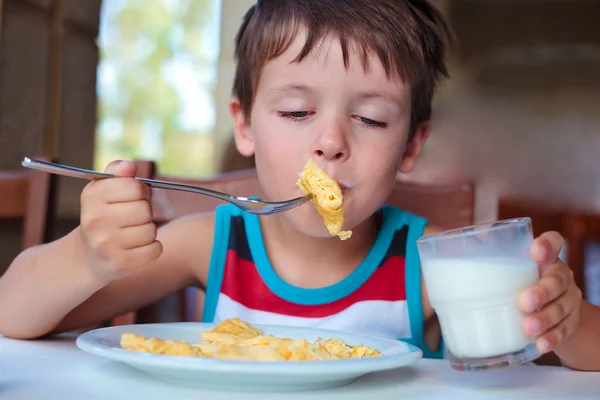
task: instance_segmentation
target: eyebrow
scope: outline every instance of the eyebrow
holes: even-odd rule
[[[366,91],[362,92],[359,92],[356,98],[360,100],[380,99],[399,108],[403,107],[405,102],[400,99],[399,97],[385,93],[376,91]],[[299,84],[291,84],[267,90],[267,95],[279,95],[288,93],[293,92],[298,92],[313,93],[314,89],[310,86]]]
[[[399,97],[385,93],[381,92],[373,91],[369,91],[365,92],[360,92],[357,98],[363,100],[376,99],[380,99],[395,106],[399,107],[403,107],[405,102],[400,99]]]
[[[303,92],[313,92],[314,90],[310,87],[306,85],[290,84],[292,85],[287,85],[280,87],[274,88],[267,91],[267,95],[278,94],[283,94],[296,91]]]

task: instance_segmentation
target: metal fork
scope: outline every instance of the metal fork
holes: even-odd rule
[[[198,194],[205,195],[229,202],[233,204],[248,213],[259,215],[267,215],[287,211],[303,204],[310,200],[310,196],[305,196],[286,201],[278,202],[269,202],[241,197],[215,191],[201,187],[165,181],[135,177],[135,179],[152,187],[158,188],[190,192]],[[44,172],[60,175],[91,180],[114,178],[115,175],[49,162],[29,158],[25,157],[22,162],[22,166],[28,168]]]

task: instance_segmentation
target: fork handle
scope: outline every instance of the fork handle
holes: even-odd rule
[[[114,175],[80,168],[39,160],[32,159],[25,157],[22,162],[22,166],[31,169],[54,174],[76,178],[92,180],[97,180],[115,177]]]
[[[89,170],[40,160],[36,160],[25,157],[22,162],[22,166],[31,169],[54,174],[76,178],[92,180],[97,180],[117,177],[115,175],[106,173]],[[168,189],[189,192],[206,195],[226,201],[233,201],[235,197],[227,194],[200,187],[177,183],[137,177],[133,178],[155,188]]]

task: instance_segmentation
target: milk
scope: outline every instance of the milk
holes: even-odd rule
[[[521,291],[538,281],[538,269],[535,263],[526,259],[493,258],[462,259],[434,259],[423,262],[423,272],[430,301],[438,316],[446,345],[455,357],[466,358],[477,358],[497,356],[516,352],[523,349],[535,340],[524,333],[522,327],[523,315],[517,307],[516,300]]]

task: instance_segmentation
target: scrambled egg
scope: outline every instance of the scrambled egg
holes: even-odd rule
[[[312,196],[312,201],[314,205],[323,218],[325,225],[332,236],[338,235],[342,241],[351,237],[352,231],[341,231],[344,221],[342,200],[343,198],[341,190],[337,182],[330,177],[312,160],[309,160],[300,174],[297,184],[305,194]]]
[[[201,333],[201,342],[193,344],[184,341],[164,340],[146,337],[130,333],[124,333],[121,337],[121,347],[126,350],[157,354],[236,360],[259,361],[297,361],[334,360],[380,356],[379,351],[366,346],[350,346],[338,339],[318,340],[312,344],[305,339],[278,338],[272,335],[264,335],[262,330],[254,328],[247,323],[237,318],[232,318],[224,321],[211,330]]]

